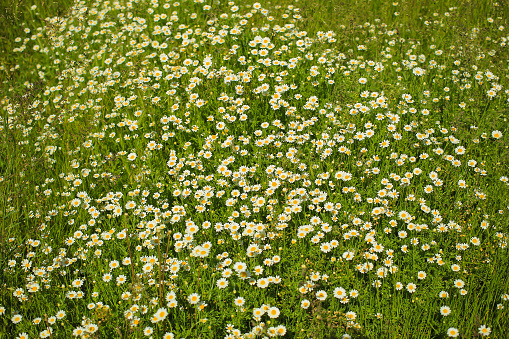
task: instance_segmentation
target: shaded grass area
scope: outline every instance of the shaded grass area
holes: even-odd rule
[[[33,51],[21,53],[13,51],[19,44],[16,39],[30,39],[39,33],[37,29],[44,26],[46,18],[65,15],[68,9],[72,5],[72,1],[6,0],[0,0],[0,7],[0,71],[0,96],[4,105],[4,98],[9,97],[19,108],[22,115],[44,87],[46,83],[39,79],[37,71],[47,68],[41,62],[39,54]],[[30,196],[34,185],[41,183],[47,169],[42,158],[32,158],[23,152],[23,147],[19,143],[19,135],[13,131],[5,130],[0,133],[0,173],[1,179],[0,198],[4,209],[7,204],[16,206],[15,210],[7,213],[3,210],[0,225],[0,252],[6,253],[5,246],[11,236],[20,233],[20,229],[28,235],[34,235],[34,228],[25,228],[27,203],[31,200]],[[23,183],[12,179],[21,172],[26,173],[27,180]],[[8,115],[2,110],[2,120],[9,121]],[[7,259],[8,255],[1,260],[2,268]]]

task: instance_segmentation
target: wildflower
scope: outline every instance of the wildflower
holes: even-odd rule
[[[301,308],[305,309],[309,308],[310,304],[310,301],[306,299],[305,299],[301,301]]]
[[[193,304],[198,304],[200,300],[200,296],[196,293],[194,293],[188,296],[188,301],[189,303],[195,305]]]
[[[501,132],[497,130],[496,130],[492,132],[492,137],[496,139],[499,139],[503,136]]]
[[[241,262],[238,262],[234,264],[234,268],[237,273],[240,273],[246,270],[247,269],[247,265],[245,263]]]
[[[450,307],[446,306],[442,306],[441,308],[440,306],[440,311],[441,315],[446,316],[450,315],[451,314],[451,310]]]
[[[126,282],[127,278],[125,275],[119,275],[116,279],[117,283],[120,284],[124,284]]]
[[[73,331],[73,335],[77,337],[82,336],[84,333],[85,335],[86,329],[83,327],[80,326],[76,328]]]
[[[472,237],[470,240],[470,241],[473,245],[478,246],[480,245],[480,239],[476,237]]]
[[[235,306],[242,307],[245,303],[245,299],[242,297],[237,297],[234,301]]]
[[[269,307],[268,313],[267,311],[269,317],[275,319],[273,318],[277,318],[280,314],[280,310],[276,307],[271,307],[270,309]]]
[[[224,278],[219,279],[216,283],[217,287],[221,289],[222,289],[226,288],[229,284],[228,280]]]
[[[346,295],[346,291],[345,289],[341,287],[336,287],[338,288],[335,288],[333,293],[334,297],[338,298],[339,299],[344,298]]]
[[[447,330],[447,335],[450,337],[458,337],[459,335],[459,330],[455,328],[452,327]]]
[[[356,314],[355,312],[351,311],[350,311],[345,314],[345,315],[347,319],[348,320],[353,321],[355,320],[357,315]]]
[[[144,273],[148,273],[152,271],[153,267],[154,266],[150,263],[146,263],[143,267],[143,271]]]
[[[491,332],[491,328],[484,326],[486,325],[481,325],[478,329],[479,332],[478,333],[483,336],[489,336]]]
[[[441,291],[440,293],[439,291],[439,297],[442,298],[447,298],[449,297],[449,293],[445,291]]]
[[[39,334],[40,338],[46,338],[50,337],[53,331],[53,330],[50,326],[48,329],[44,330]]]
[[[154,323],[165,320],[168,314],[168,312],[166,308],[159,308],[155,313],[152,319],[158,319],[155,321],[151,321]]]
[[[416,291],[416,287],[418,286],[414,285],[416,284],[411,283],[407,284],[406,288],[408,292],[413,293]]]
[[[466,285],[465,284],[461,279],[458,279],[454,281],[454,286],[458,288],[462,288]]]
[[[173,299],[173,300],[168,301],[167,306],[170,308],[175,308],[179,305],[178,304],[177,300]]]
[[[311,218],[310,221],[312,225],[317,225],[321,223],[321,219],[317,216],[315,216]]]
[[[331,247],[330,243],[326,242],[327,243],[322,243],[320,247],[320,250],[325,253],[326,253],[330,252],[331,248]]]
[[[284,325],[280,325],[275,328],[276,330],[277,335],[279,336],[283,336],[285,335],[287,331],[285,326]]]
[[[359,292],[356,290],[351,290],[349,293],[350,297],[355,298],[357,298],[359,296]]]
[[[15,324],[19,323],[19,321],[20,323],[23,317],[19,314],[17,314],[15,315],[11,318],[11,321]]]
[[[260,288],[265,288],[269,286],[269,283],[267,279],[263,278],[262,278],[257,281],[257,286]]]
[[[323,301],[327,298],[327,293],[323,290],[321,290],[316,293],[316,295],[317,299]]]
[[[256,318],[261,318],[265,312],[266,311],[262,308],[254,308],[253,311],[253,317]]]
[[[143,332],[145,336],[151,336],[153,332],[153,328],[151,327],[146,327]]]

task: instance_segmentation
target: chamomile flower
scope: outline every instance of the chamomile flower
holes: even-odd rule
[[[21,321],[23,317],[19,314],[15,314],[11,319],[12,323],[16,324],[20,322],[21,322]]]
[[[440,312],[442,316],[447,316],[451,314],[451,310],[449,306],[444,306],[440,307]]]
[[[317,299],[321,301],[324,301],[327,297],[327,293],[323,290],[319,290],[321,291],[317,291],[316,296]]]
[[[280,312],[279,308],[275,307],[272,307],[267,310],[267,312],[268,316],[273,319],[278,318],[280,314]]]
[[[489,336],[491,333],[491,328],[486,326],[487,325],[481,325],[478,329],[478,333],[482,336]]]
[[[234,305],[238,307],[240,307],[244,306],[245,302],[245,298],[241,297],[237,297],[234,301]]]
[[[407,284],[406,288],[408,292],[413,293],[416,291],[417,287],[415,284],[411,283],[410,283],[408,284]]]
[[[500,131],[496,130],[492,132],[492,137],[496,139],[498,139],[502,138],[503,134]]]
[[[223,278],[220,278],[216,283],[216,284],[219,289],[223,289],[227,287],[228,287],[229,283],[227,279]]]
[[[450,337],[454,338],[459,336],[459,330],[457,328],[451,327],[447,330],[447,335]]]
[[[198,304],[200,300],[200,298],[199,294],[195,293],[188,295],[188,302],[193,305]]]

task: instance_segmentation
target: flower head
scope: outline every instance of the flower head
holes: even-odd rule
[[[447,335],[450,337],[458,337],[459,335],[459,330],[456,328],[452,327],[447,330]]]

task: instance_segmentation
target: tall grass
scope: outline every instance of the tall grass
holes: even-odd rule
[[[285,336],[289,338],[506,338],[509,291],[507,248],[508,172],[507,7],[504,2],[476,1],[333,1],[222,2],[216,1],[111,1],[49,2],[18,1],[2,8],[1,46],[0,195],[0,334],[5,337],[172,338],[247,338]]]

